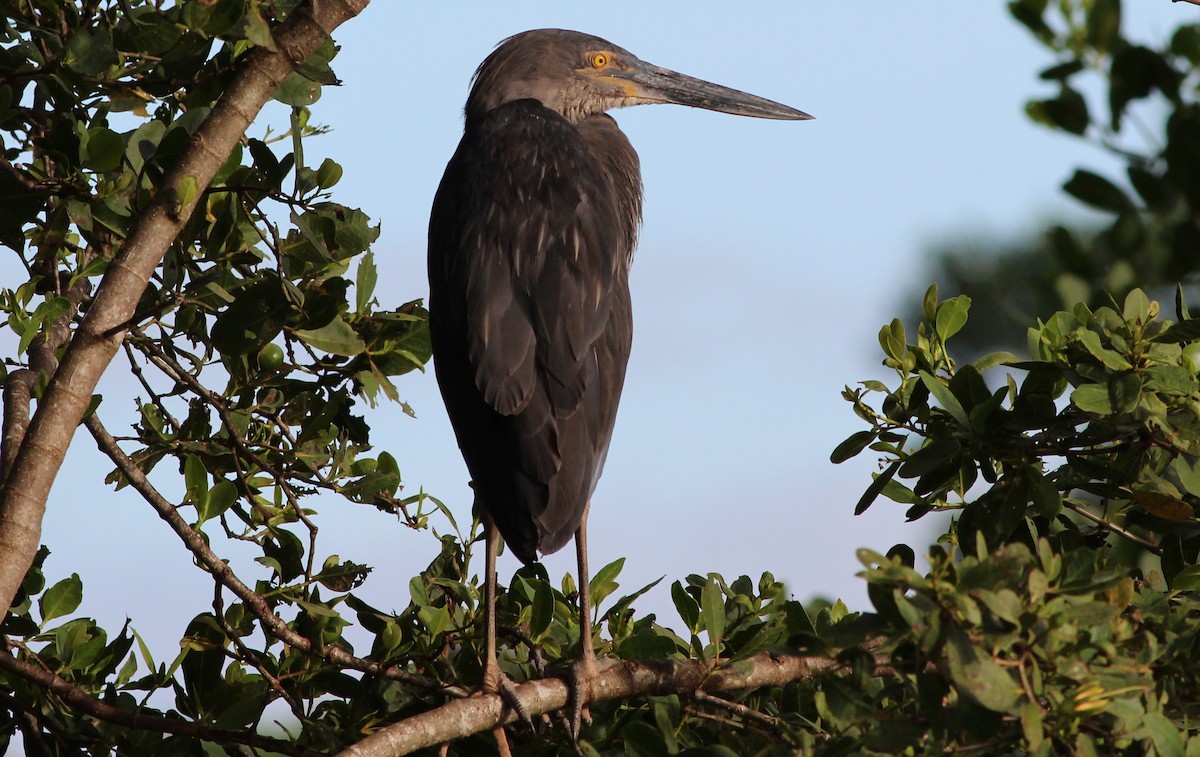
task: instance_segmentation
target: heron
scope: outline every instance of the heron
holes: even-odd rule
[[[630,352],[633,327],[628,275],[643,212],[639,156],[607,110],[640,104],[671,103],[757,118],[803,120],[812,116],[785,105],[658,67],[599,37],[569,30],[541,29],[518,34],[501,42],[476,70],[464,111],[464,133],[435,194],[429,226],[428,251],[430,325],[436,377],[460,448],[468,468],[485,535],[485,665],[482,689],[514,699],[511,684],[498,667],[496,653],[496,560],[501,540],[526,565],[576,540],[580,650],[572,669],[575,735],[597,664],[592,642],[586,536],[588,509],[608,452]]]

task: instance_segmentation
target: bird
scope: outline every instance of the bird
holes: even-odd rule
[[[810,115],[785,105],[658,67],[599,37],[571,30],[539,29],[516,34],[501,42],[475,71],[464,111],[464,134],[446,168],[433,200],[428,235],[429,319],[435,375],[471,480],[485,535],[485,653],[483,689],[515,701],[511,682],[501,673],[496,660],[496,559],[501,539],[517,558],[528,565],[576,540],[580,650],[572,670],[575,736],[597,665],[592,643],[586,532],[590,501],[605,464],[630,354],[633,322],[628,277],[642,216],[642,184],[638,154],[607,110],[643,104],[669,103],[765,119],[808,120]]]

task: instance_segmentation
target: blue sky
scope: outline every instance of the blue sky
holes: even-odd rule
[[[839,394],[845,384],[883,376],[875,333],[928,285],[919,254],[930,242],[952,235],[1017,236],[1048,217],[1083,215],[1056,187],[1080,164],[1104,170],[1112,164],[1096,149],[1030,124],[1023,115],[1024,100],[1051,92],[1034,74],[1051,61],[1005,13],[1003,2],[943,1],[905,4],[793,3],[778,6],[696,2],[677,12],[644,4],[525,3],[423,6],[378,1],[334,35],[343,49],[333,66],[345,85],[326,89],[312,119],[334,130],[305,147],[311,165],[330,155],[346,168],[334,199],[362,209],[383,224],[376,251],[381,306],[392,307],[425,295],[425,233],[430,199],[461,133],[461,111],[472,70],[500,39],[524,29],[556,25],[600,35],[651,62],[787,103],[817,116],[808,123],[760,121],[670,106],[643,107],[614,113],[641,155],[646,192],[645,223],[633,272],[635,344],[616,432],[590,520],[592,567],[626,556],[622,589],[632,590],[663,575],[669,577],[642,607],[672,618],[666,584],[691,572],[719,571],[730,578],[770,570],[801,600],[820,594],[868,607],[853,550],[907,541],[921,551],[932,533],[925,524],[905,525],[902,507],[883,501],[859,519],[852,510],[875,465],[868,455],[838,467],[827,462],[833,446],[861,426]],[[112,626],[131,616],[144,634],[170,645],[193,613],[205,610],[212,587],[150,509],[131,495],[94,485],[107,469],[81,432],[51,497],[44,538],[54,553],[46,567],[52,581],[84,566],[85,612]],[[409,493],[422,488],[444,500],[464,522],[470,518],[467,476],[430,372],[403,377],[398,386],[419,417],[411,420],[391,404],[369,411],[375,445],[397,457]],[[329,500],[320,513],[321,549],[377,568],[362,593],[380,607],[400,609],[407,603],[407,580],[430,560],[437,544],[371,509]],[[1143,0],[1126,4],[1127,25],[1155,41],[1197,10],[1184,4]],[[575,568],[569,548],[546,560],[552,577]],[[114,434],[124,429],[123,408],[108,404],[101,411]],[[121,547],[95,559],[96,538]],[[105,390],[121,393],[115,365]],[[500,564],[505,578],[518,564],[507,555]],[[267,115],[286,128],[279,108]]]

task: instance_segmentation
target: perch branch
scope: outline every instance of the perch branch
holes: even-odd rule
[[[751,689],[810,679],[839,670],[843,666],[831,657],[761,654],[714,668],[700,660],[672,660],[657,662],[611,662],[592,683],[591,701],[596,702],[645,696],[677,694],[685,696],[700,691],[706,692]],[[481,695],[451,702],[381,729],[340,753],[339,757],[394,757],[461,738],[518,720],[517,716],[498,695]],[[516,686],[515,694],[531,717],[562,709],[568,703],[569,690],[566,682],[559,679],[539,679]],[[877,671],[890,669],[890,659],[885,655],[877,655]]]

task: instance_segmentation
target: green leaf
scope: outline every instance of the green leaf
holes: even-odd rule
[[[1171,589],[1175,591],[1195,591],[1200,590],[1200,565],[1190,565],[1185,567],[1176,574],[1172,580],[1171,585]]]
[[[885,354],[893,359],[900,360],[907,349],[903,322],[897,318],[892,321],[888,326],[884,326],[879,333],[878,340]]]
[[[1185,490],[1189,493],[1195,496],[1200,496],[1200,463],[1191,462],[1182,456],[1177,458],[1172,462],[1171,466]]]
[[[1001,351],[988,354],[974,361],[972,365],[979,373],[983,373],[998,365],[1020,362],[1020,358],[1013,353],[1006,351]]]
[[[958,440],[952,437],[941,437],[930,441],[906,459],[900,469],[899,474],[905,478],[916,478],[944,467],[952,461],[961,451],[961,445]]]
[[[1106,178],[1092,172],[1082,169],[1078,169],[1071,178],[1064,184],[1063,188],[1066,192],[1082,202],[1100,210],[1118,212],[1131,208],[1132,204],[1123,191]]]
[[[715,574],[710,574],[701,594],[701,609],[703,620],[703,626],[708,633],[709,641],[715,649],[714,654],[719,655],[726,628],[726,620],[724,595],[720,582]]]
[[[1043,711],[1036,702],[1027,701],[1021,706],[1020,717],[1023,735],[1028,743],[1030,749],[1036,753],[1044,741]]]
[[[1006,670],[986,654],[985,650],[975,646],[965,632],[956,626],[948,626],[944,663],[952,680],[959,689],[981,706],[995,712],[1006,713],[1016,704],[1020,695],[1020,689]]]
[[[199,183],[197,177],[189,174],[181,180],[177,193],[178,211],[183,212],[193,205],[199,196]]]
[[[1064,81],[1059,97],[1053,99],[1029,102],[1026,107],[1027,115],[1037,122],[1056,127],[1074,134],[1081,135],[1085,133],[1090,122],[1090,117],[1086,101],[1081,94],[1068,86]]]
[[[617,648],[617,654],[621,659],[630,660],[661,660],[670,656],[678,650],[677,644],[670,637],[654,634],[640,633],[629,637],[620,642]]]
[[[202,460],[196,455],[190,455],[185,459],[184,468],[184,473],[186,489],[185,499],[195,506],[198,512],[207,507],[209,487],[209,476]]]
[[[372,252],[368,251],[363,255],[358,264],[355,286],[356,304],[356,313],[363,315],[370,313],[370,305],[378,278],[377,269]]]
[[[590,605],[597,609],[603,600],[619,587],[616,579],[624,565],[624,558],[618,558],[604,567],[593,576],[589,583]]]
[[[925,371],[920,371],[919,375],[922,382],[946,412],[964,427],[969,428],[970,424],[968,416],[957,399],[946,385],[933,375]]]
[[[87,155],[84,161],[85,167],[100,173],[109,172],[120,166],[125,153],[125,143],[121,136],[106,127],[96,127],[88,130]]]
[[[1160,712],[1149,712],[1144,716],[1143,723],[1147,730],[1158,757],[1184,757],[1184,744],[1180,726],[1173,722]]]
[[[630,594],[623,596],[612,605],[604,614],[601,621],[614,617],[623,612],[629,607],[640,597],[658,585],[665,577],[665,575],[653,581]]]
[[[1028,485],[1028,490],[1033,503],[1041,515],[1049,519],[1057,517],[1062,507],[1062,498],[1060,493],[1044,475],[1032,465],[1023,467],[1022,472]]]
[[[938,307],[935,325],[936,331],[940,339],[944,342],[958,332],[967,322],[971,301],[966,295],[959,295],[954,298],[943,303]]]
[[[922,312],[925,320],[931,323],[935,322],[938,302],[938,286],[935,281],[927,289],[923,297],[922,304]]]
[[[1138,321],[1145,322],[1149,320],[1150,316],[1151,302],[1142,289],[1138,288],[1134,288],[1127,294],[1123,304],[1122,317],[1127,321],[1133,322]]]
[[[43,626],[52,619],[66,615],[75,611],[82,601],[82,582],[78,574],[74,574],[60,581],[45,591],[38,603]]]
[[[1078,341],[1086,348],[1089,353],[1107,367],[1113,370],[1129,370],[1132,366],[1120,353],[1102,346],[1099,335],[1093,331],[1082,328],[1078,333]]]
[[[340,180],[343,174],[343,170],[341,166],[329,158],[325,158],[316,173],[316,177],[317,185],[323,189],[328,189],[336,185]]]
[[[218,517],[230,508],[238,498],[238,488],[232,481],[221,479],[210,489],[203,504],[198,504],[198,525],[210,519]]]
[[[1155,337],[1152,341],[1166,343],[1188,343],[1200,340],[1200,318],[1177,322]]]
[[[901,466],[903,461],[898,460],[893,462],[883,471],[878,474],[873,474],[874,478],[871,484],[860,498],[856,504],[854,514],[860,515],[867,510],[883,490],[891,483],[893,478]]]
[[[1087,30],[1089,43],[1101,52],[1106,52],[1113,47],[1120,39],[1121,11],[1121,0],[1092,0],[1087,19]]]
[[[1106,384],[1086,384],[1075,389],[1072,393],[1070,399],[1075,406],[1086,412],[1098,415],[1105,416],[1113,414],[1113,407],[1108,388]]]
[[[676,609],[687,628],[691,633],[695,633],[698,629],[700,610],[699,606],[695,600],[683,587],[680,581],[675,581],[671,586],[671,596]]]
[[[1137,408],[1142,390],[1141,379],[1134,371],[1125,371],[1113,377],[1108,383],[1108,391],[1114,412],[1121,413],[1131,413]]]
[[[418,617],[428,630],[430,636],[435,637],[445,631],[451,624],[451,618],[449,613],[445,607],[433,606],[425,606],[418,609]]]
[[[116,53],[110,33],[106,28],[82,28],[73,32],[67,42],[64,62],[68,68],[77,73],[87,76],[98,76],[106,72],[109,67],[116,64]]]
[[[359,355],[365,348],[365,344],[356,332],[341,316],[337,316],[323,327],[312,330],[300,330],[295,332],[297,337],[315,348],[331,354],[350,356]]]
[[[831,454],[830,459],[833,464],[838,464],[856,456],[868,445],[875,440],[877,434],[873,431],[858,431],[839,444]]]
[[[258,4],[250,4],[246,18],[246,25],[245,32],[247,41],[256,46],[260,46],[275,51],[277,47],[273,37],[270,24],[262,14]]]
[[[430,605],[430,600],[427,589],[426,580],[423,576],[416,576],[410,580],[409,584],[410,598],[415,606],[422,607]]]
[[[297,72],[293,72],[286,77],[274,93],[274,99],[287,105],[296,106],[310,106],[319,100],[321,95],[321,85]]]
[[[532,583],[534,591],[532,603],[532,613],[530,621],[530,637],[537,642],[549,629],[554,618],[555,600],[553,590],[548,582],[535,579]]]
[[[292,308],[284,298],[278,278],[269,277],[250,285],[237,292],[235,301],[218,315],[211,331],[212,342],[222,353],[235,356],[257,352],[279,334]]]

